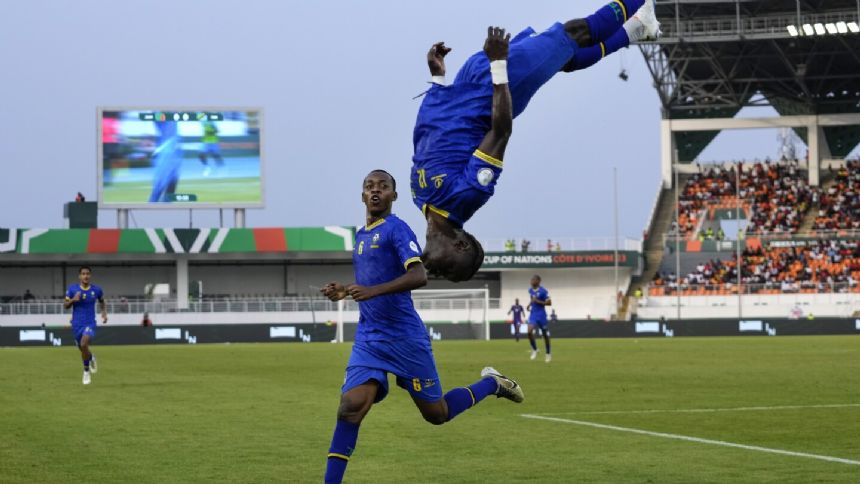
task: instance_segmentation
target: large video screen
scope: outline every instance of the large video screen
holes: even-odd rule
[[[241,208],[263,206],[260,111],[245,109],[114,109],[104,108],[99,110],[99,205],[106,208],[192,208],[196,207]]]

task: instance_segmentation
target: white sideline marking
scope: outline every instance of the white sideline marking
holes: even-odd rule
[[[745,411],[762,411],[779,410],[802,409],[829,408],[843,408],[860,407],[860,403],[849,403],[845,404],[829,404],[807,405],[764,406],[733,407],[725,408],[706,408],[684,409],[660,409],[638,410],[595,411],[558,412],[541,414],[539,415],[564,415],[587,414],[591,415],[608,414],[642,414],[665,413],[703,413],[722,412]]]
[[[650,436],[706,444],[715,445],[789,456],[806,458],[852,465],[860,465],[860,461],[822,455],[799,452],[741,444],[723,441],[706,439],[675,434],[664,433],[624,427],[603,424],[591,422],[535,415],[527,414],[522,414],[521,417],[535,419],[571,424],[609,430],[631,433]]]

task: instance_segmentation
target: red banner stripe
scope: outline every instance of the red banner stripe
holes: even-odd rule
[[[287,243],[284,229],[280,228],[255,228],[253,231],[256,248],[257,252],[287,252]]]
[[[121,231],[120,229],[91,229],[89,236],[87,248],[87,253],[117,253],[120,239]]]

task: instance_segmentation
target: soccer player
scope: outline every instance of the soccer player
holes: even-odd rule
[[[432,82],[419,110],[413,134],[414,151],[411,178],[413,201],[427,220],[426,244],[423,262],[430,273],[456,282],[470,279],[483,263],[483,249],[474,236],[463,230],[463,226],[492,196],[502,170],[504,153],[512,131],[513,118],[522,113],[539,88],[560,71],[570,72],[588,67],[607,55],[637,40],[658,36],[659,25],[654,14],[652,0],[615,0],[589,17],[556,24],[539,34],[529,27],[511,40],[502,30],[491,28],[483,50],[467,60],[451,85],[445,85],[446,66],[443,59],[451,50],[442,42],[433,45],[427,56]]]
[[[214,123],[210,121],[204,121],[203,126],[204,134],[202,138],[203,149],[199,154],[199,158],[204,167],[203,175],[208,177],[211,172],[211,167],[208,165],[207,154],[217,161],[218,167],[223,167],[224,163],[221,153],[218,134],[218,130]]]
[[[106,310],[103,291],[101,287],[91,283],[92,269],[86,265],[79,268],[78,283],[70,285],[65,296],[64,309],[72,308],[72,316],[71,323],[76,344],[81,352],[84,369],[82,383],[88,386],[91,382],[91,373],[97,373],[96,359],[90,348],[90,344],[96,333],[96,321],[95,308],[97,301],[103,324],[107,324],[108,320]]]
[[[540,329],[544,337],[546,350],[545,360],[548,364],[551,360],[551,352],[550,337],[547,326],[547,321],[546,306],[551,306],[552,302],[548,292],[545,288],[541,286],[541,276],[535,275],[530,279],[531,286],[528,291],[531,299],[529,306],[530,315],[529,316],[528,336],[532,350],[530,359],[534,360],[537,356],[538,352],[535,336],[536,328]]]
[[[410,291],[426,284],[426,273],[421,261],[421,251],[415,236],[408,225],[391,212],[392,203],[397,199],[395,180],[386,171],[374,170],[363,181],[362,200],[366,207],[366,225],[357,231],[353,256],[355,283],[344,286],[337,282],[328,283],[320,291],[333,302],[349,296],[359,303],[360,319],[342,390],[336,425],[328,455],[325,483],[340,483],[356,444],[360,424],[372,405],[383,400],[389,392],[388,373],[395,375],[397,385],[407,390],[425,420],[435,425],[444,424],[492,394],[522,403],[524,394],[517,383],[489,367],[483,369],[480,380],[467,387],[455,388],[443,394],[426,328],[414,308]]]
[[[158,142],[153,155],[153,162],[154,168],[152,191],[148,201],[151,203],[172,201],[170,196],[174,194],[179,181],[181,166],[183,159],[183,153],[178,132],[178,122],[170,120],[171,121],[155,121],[159,134]]]
[[[520,327],[522,323],[523,315],[525,311],[522,305],[520,305],[518,297],[513,305],[508,312],[509,315],[513,314],[513,322],[515,338],[517,342],[519,341]]]

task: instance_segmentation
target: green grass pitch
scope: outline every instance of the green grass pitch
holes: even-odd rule
[[[436,342],[434,349],[444,389],[473,382],[487,363],[521,382],[527,398],[521,405],[491,397],[444,426],[434,427],[424,422],[404,391],[393,386],[389,399],[374,407],[363,424],[355,454],[347,469],[346,482],[492,483],[499,482],[721,483],[726,482],[860,482],[860,466],[565,423],[523,418],[522,414],[550,415],[559,418],[860,461],[860,337],[762,337],[587,340],[554,340],[554,362],[528,361],[527,342]],[[5,483],[102,482],[164,483],[176,482],[321,482],[350,344],[288,344],[94,347],[102,367],[89,387],[81,386],[79,353],[73,348],[0,349],[0,481]],[[731,410],[740,407],[775,407]]]
[[[216,203],[220,202],[247,203],[257,203],[261,201],[261,182],[259,177],[239,177],[226,179],[202,179],[180,180],[175,193],[184,194],[196,194],[198,203]],[[152,182],[122,182],[105,186],[103,195],[105,203],[147,203],[152,190]]]

